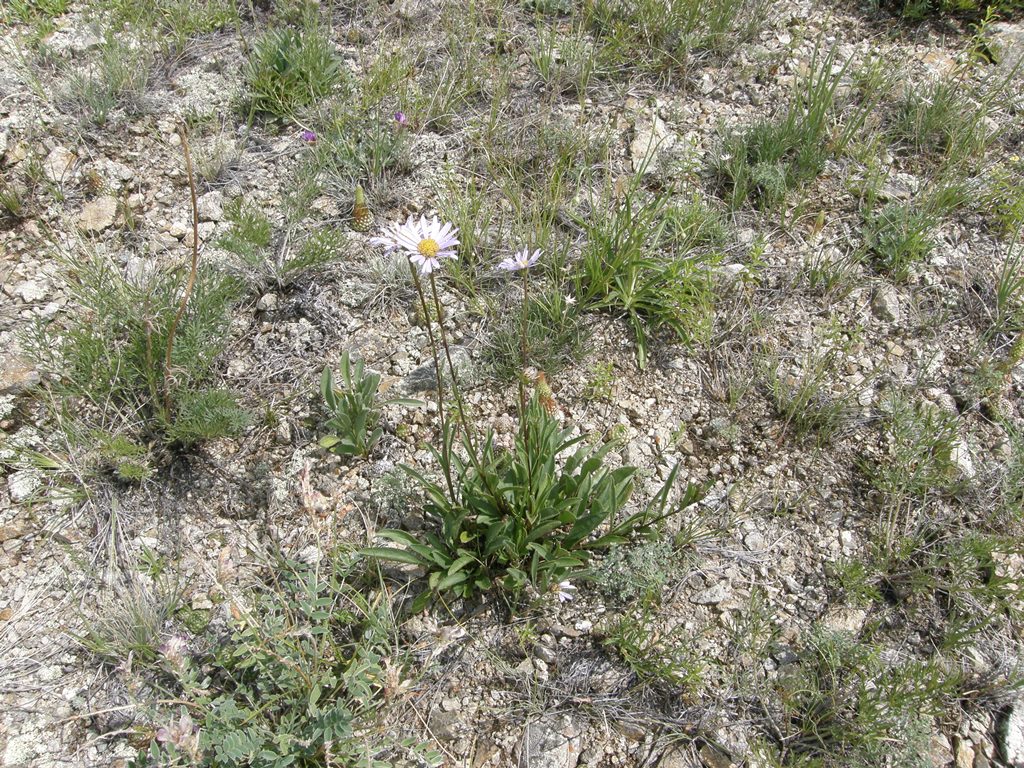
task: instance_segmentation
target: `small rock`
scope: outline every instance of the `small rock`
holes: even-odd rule
[[[873,311],[876,317],[886,322],[893,323],[898,323],[900,319],[900,306],[899,297],[896,291],[891,286],[883,285],[876,290],[872,298],[871,305]]]
[[[956,768],[974,768],[975,760],[975,751],[969,743],[961,739],[957,745],[955,761]]]
[[[114,224],[117,214],[117,199],[110,195],[103,195],[85,204],[78,220],[79,227],[86,232],[101,232]]]
[[[527,724],[520,746],[519,764],[520,768],[574,768],[578,764],[580,752],[580,741],[579,730],[569,715],[556,716],[548,715]]]
[[[728,582],[721,581],[704,590],[690,597],[690,602],[699,605],[714,605],[722,602],[728,598],[730,593]]]
[[[455,712],[460,711],[462,706],[461,701],[455,698],[448,697],[443,699],[441,703],[441,709],[446,712]]]
[[[393,10],[400,19],[407,21],[412,21],[431,12],[431,4],[426,0],[398,0],[392,7]]]
[[[534,647],[534,656],[549,665],[554,665],[557,659],[556,654],[554,650],[542,644],[539,644]]]
[[[634,138],[630,145],[630,154],[633,170],[637,172],[642,170],[645,175],[653,174],[661,170],[663,156],[673,143],[671,134],[664,122],[656,114],[652,114],[647,118],[642,118],[636,122]]]
[[[438,707],[430,711],[427,718],[427,724],[433,736],[442,741],[451,741],[459,736],[460,726],[460,713],[455,711],[447,712]]]
[[[26,361],[14,355],[0,355],[0,396],[17,395],[39,384],[40,380],[40,373]]]
[[[888,176],[888,179],[881,189],[878,194],[879,198],[884,202],[891,201],[900,201],[909,200],[917,191],[920,186],[920,180],[916,177],[910,174],[902,173],[893,173]]]
[[[223,211],[224,197],[222,192],[218,191],[211,191],[199,197],[197,204],[200,221],[211,222],[220,222],[223,218]]]
[[[992,26],[991,34],[988,38],[990,46],[995,50],[996,62],[1006,73],[1012,72],[1015,68],[1019,69],[1024,68],[1024,28],[1019,24],[1004,22]]]
[[[857,538],[855,533],[850,530],[844,530],[840,532],[840,542],[843,553],[849,555],[855,552],[857,548]]]
[[[72,52],[78,54],[85,53],[102,45],[103,39],[92,26],[86,26],[76,31],[72,38],[68,42],[68,49]]]
[[[968,480],[974,479],[977,473],[975,469],[969,448],[962,439],[958,439],[953,444],[951,450],[950,457],[963,479]]]
[[[28,143],[24,141],[18,141],[12,146],[8,147],[3,156],[3,163],[12,166],[19,164],[28,157],[30,150]]]
[[[833,632],[845,632],[856,635],[862,628],[867,617],[867,613],[864,609],[835,605],[830,607],[822,622],[825,627]]]
[[[177,240],[182,240],[193,231],[188,222],[182,220],[178,220],[171,223],[168,228],[168,234]]]
[[[708,744],[705,744],[700,747],[699,752],[700,757],[703,763],[706,768],[730,768],[733,764],[732,760],[728,756],[718,749]]]
[[[47,179],[54,183],[58,184],[64,181],[71,167],[76,160],[76,156],[64,147],[60,146],[56,146],[50,152],[44,160],[42,164],[43,172]]]
[[[14,286],[13,291],[14,295],[21,298],[24,303],[29,304],[39,302],[47,296],[47,287],[44,283],[34,280],[25,280]]]
[[[1010,705],[997,731],[997,746],[1005,762],[1014,768],[1024,768],[1024,699],[1018,699]]]
[[[278,305],[279,300],[277,294],[273,293],[266,293],[258,301],[256,307],[258,311],[269,312],[276,310]]]
[[[951,743],[945,735],[941,734],[934,734],[931,738],[928,751],[931,759],[931,764],[936,768],[942,768],[953,763],[954,757]]]
[[[12,473],[8,478],[8,491],[13,502],[19,503],[29,499],[44,485],[39,471],[35,469],[24,469]]]

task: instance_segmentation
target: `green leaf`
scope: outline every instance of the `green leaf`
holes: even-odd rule
[[[448,574],[451,575],[457,573],[471,563],[476,562],[476,557],[470,554],[466,554],[456,559],[448,569]]]
[[[356,551],[362,556],[422,566],[427,564],[421,556],[412,551],[386,547],[365,547]]]
[[[438,592],[450,589],[469,580],[470,574],[462,572],[452,573],[437,581],[433,588]]]

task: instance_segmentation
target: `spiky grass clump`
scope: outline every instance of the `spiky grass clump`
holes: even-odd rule
[[[210,269],[200,270],[195,290],[177,327],[168,374],[164,359],[184,277],[179,270],[159,272],[139,280],[127,278],[119,267],[97,254],[67,259],[67,272],[78,311],[63,322],[38,327],[30,346],[39,362],[52,374],[53,394],[66,412],[77,413],[81,420],[111,435],[123,434],[132,441],[153,439],[183,445],[238,432],[247,420],[233,395],[211,387],[216,361],[225,345],[229,308],[239,295],[240,285],[228,276]]]
[[[281,118],[293,117],[299,109],[328,96],[342,78],[341,64],[325,30],[310,18],[300,31],[287,27],[269,30],[257,39],[244,71],[248,94],[249,110]]]

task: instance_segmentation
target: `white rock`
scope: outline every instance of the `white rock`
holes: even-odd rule
[[[690,597],[690,602],[699,605],[712,605],[720,603],[727,599],[730,593],[728,583],[721,581],[704,590]]]
[[[1000,23],[992,26],[989,41],[995,51],[998,65],[1005,71],[1009,72],[1016,68],[1024,68],[1024,25],[1017,23]]]
[[[101,232],[114,224],[117,214],[117,199],[110,195],[103,195],[84,205],[78,220],[79,227],[86,232]]]
[[[871,307],[876,317],[886,322],[894,323],[898,323],[900,319],[900,306],[899,297],[896,291],[891,286],[883,285],[876,290],[872,298]]]
[[[21,282],[14,286],[13,290],[13,294],[21,298],[24,303],[33,303],[38,302],[45,298],[47,294],[47,287],[44,283],[34,280],[27,280]]]
[[[661,162],[666,152],[674,143],[672,135],[664,122],[654,113],[650,117],[638,119],[635,126],[635,134],[630,146],[630,155],[634,172],[643,169],[644,175],[653,174],[661,170]]]
[[[60,183],[64,181],[68,174],[76,158],[74,154],[62,146],[56,146],[50,152],[44,160],[42,164],[44,174],[52,183]]]
[[[8,478],[8,489],[12,501],[19,503],[28,500],[38,490],[43,486],[41,474],[37,469],[22,469],[11,474]]]
[[[20,735],[11,737],[8,742],[3,754],[3,765],[12,766],[30,765],[32,760],[38,753],[38,737],[30,735]]]
[[[969,448],[965,441],[958,439],[953,444],[951,450],[950,457],[962,477],[967,480],[973,480],[977,474]]]
[[[197,204],[200,221],[213,222],[220,222],[223,218],[223,211],[224,197],[222,192],[218,191],[211,191],[198,198]]]
[[[1007,764],[1015,768],[1024,768],[1024,699],[1018,699],[1010,707],[1005,720],[999,730],[998,737],[1001,744],[1001,751]]]

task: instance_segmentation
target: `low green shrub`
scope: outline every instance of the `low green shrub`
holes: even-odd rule
[[[372,600],[355,586],[361,581],[358,562],[347,554],[325,556],[316,566],[284,560],[275,566],[273,579],[256,591],[253,603],[243,608],[226,636],[210,635],[194,646],[210,649],[192,654],[181,637],[164,645],[160,659],[173,697],[182,702],[181,710],[161,710],[149,744],[135,759],[134,768],[165,766],[215,766],[219,768],[284,768],[290,766],[346,765],[355,768],[383,768],[402,758],[415,758],[419,764],[437,765],[439,758],[410,740],[391,737],[378,726],[377,714],[391,692],[386,686],[402,668],[402,660],[392,658],[397,633],[386,601]]]
[[[986,13],[993,12],[1003,15],[1017,13],[1024,10],[1024,2],[1020,0],[873,0],[875,7],[884,7],[906,19],[913,21],[919,21],[935,16],[962,16],[972,18],[983,17]]]
[[[676,339],[688,341],[701,337],[707,329],[713,294],[708,266],[716,257],[692,254],[685,248],[678,253],[673,250],[673,238],[678,238],[678,231],[666,229],[671,218],[665,216],[669,200],[663,196],[641,202],[637,179],[619,205],[613,204],[607,213],[596,211],[589,220],[579,219],[587,234],[581,260],[573,276],[579,309],[605,312],[624,317],[634,335],[637,365],[643,369],[648,362],[648,338],[659,332],[666,332]]]
[[[624,542],[632,535],[653,535],[660,521],[697,500],[702,492],[695,486],[688,486],[679,502],[668,504],[678,469],[674,470],[653,500],[639,512],[623,514],[633,489],[634,466],[608,468],[604,459],[613,445],[592,446],[562,427],[534,397],[528,406],[525,422],[512,450],[498,451],[490,433],[479,446],[464,436],[462,449],[471,459],[463,458],[453,445],[454,433],[447,429],[440,447],[430,449],[456,494],[412,468],[406,469],[426,492],[425,518],[435,529],[416,534],[398,530],[381,531],[378,535],[402,547],[368,547],[366,554],[421,566],[428,573],[428,587],[414,603],[414,610],[424,605],[433,595],[448,593],[467,598],[497,586],[515,598],[530,584],[544,592],[587,564],[591,552]]]
[[[775,116],[759,120],[745,129],[728,133],[713,163],[713,170],[724,190],[730,207],[735,210],[750,201],[763,210],[777,208],[784,202],[787,192],[815,178],[831,155],[843,149],[864,123],[880,94],[872,93],[855,106],[838,131],[837,89],[850,67],[850,61],[839,64],[837,49],[834,47],[824,54],[816,48],[808,73],[797,82],[794,97],[788,106]]]
[[[211,267],[199,267],[194,291],[175,326],[188,271],[179,267],[130,278],[108,258],[93,254],[67,257],[65,270],[76,311],[57,322],[38,326],[27,341],[31,352],[49,376],[48,381],[59,408],[87,426],[131,442],[186,446],[205,439],[236,434],[248,421],[234,395],[214,386],[217,359],[224,347],[229,321],[229,309],[242,293],[239,281]],[[165,358],[173,327],[175,331],[169,367]]]
[[[939,662],[911,659],[895,659],[880,647],[858,642],[849,636],[817,630],[810,638],[795,663],[780,667],[767,707],[776,729],[771,736],[780,765],[831,768],[884,765],[917,768],[928,749],[931,719],[940,714],[945,703],[956,694],[962,679]]]
[[[249,110],[281,118],[292,118],[300,108],[311,105],[328,96],[343,77],[343,70],[326,31],[312,19],[308,19],[301,30],[284,27],[269,30],[256,40],[244,70]]]

